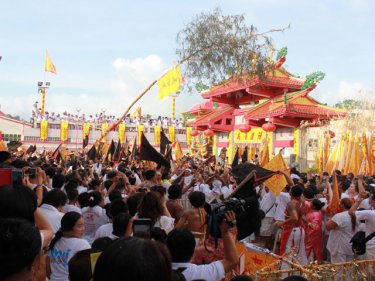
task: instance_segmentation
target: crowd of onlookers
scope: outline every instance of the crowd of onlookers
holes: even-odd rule
[[[33,124],[40,122],[42,120],[47,120],[54,123],[58,123],[62,120],[72,122],[89,122],[93,124],[97,124],[106,123],[111,124],[117,122],[120,118],[114,115],[109,115],[103,110],[99,113],[93,114],[89,114],[81,113],[78,111],[74,114],[66,111],[61,113],[50,112],[46,111],[42,114],[41,110],[38,106],[38,102],[35,102],[30,119],[30,122]],[[133,116],[129,114],[124,118],[123,122],[128,125],[134,124],[133,125],[157,126],[169,127],[167,126],[183,127],[183,122],[182,118],[174,119],[167,117],[157,116],[159,117],[143,116],[140,114],[134,114]]]
[[[161,280],[222,280],[236,268],[239,258],[235,245],[237,217],[233,211],[226,212],[219,226],[221,234],[217,245],[215,239],[207,233],[206,219],[209,205],[225,201],[242,187],[247,178],[239,183],[228,165],[209,163],[186,157],[171,169],[138,160],[136,156],[130,155],[118,163],[103,161],[99,158],[93,161],[81,154],[71,154],[65,162],[57,162],[49,152],[42,155],[16,155],[2,151],[0,155],[0,168],[22,173],[22,177],[13,178],[13,182],[0,188],[0,280],[46,280],[47,276],[51,281],[74,280]],[[333,177],[325,173],[318,175],[300,173],[294,168],[289,172],[281,171],[289,181],[285,189],[277,197],[262,182],[252,190],[263,213],[260,229],[247,238],[248,242],[262,243],[264,248],[268,248],[281,255],[289,253],[292,260],[303,265],[310,261],[348,262],[358,258],[375,260],[375,239],[367,242],[366,253],[361,256],[353,253],[350,241],[356,232],[364,230],[366,237],[375,231],[375,214],[374,179],[370,177],[337,174],[340,197],[338,210],[331,210],[334,196]],[[337,271],[336,280],[342,280],[344,273],[350,279],[350,272]],[[231,280],[253,280],[248,276],[234,276]],[[291,276],[288,280],[306,280],[301,277]],[[372,269],[368,268],[368,276],[372,275]],[[286,263],[282,263],[281,268],[287,268]]]

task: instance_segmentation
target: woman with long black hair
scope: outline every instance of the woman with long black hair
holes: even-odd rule
[[[70,259],[79,251],[91,248],[89,243],[85,240],[81,238],[83,236],[85,228],[82,216],[76,212],[67,212],[61,220],[61,228],[56,233],[49,246],[47,256],[47,262],[48,274],[51,281],[69,281],[68,264]]]

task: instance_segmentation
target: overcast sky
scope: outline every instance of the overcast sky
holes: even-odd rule
[[[35,0],[25,1],[2,1],[0,8],[0,91],[1,111],[28,119],[34,102],[41,99],[37,91],[37,82],[45,80],[52,82],[46,97],[46,111],[73,112],[78,107],[90,115],[106,108],[108,114],[121,115],[129,103],[156,78],[176,61],[176,34],[197,14],[210,11],[219,6],[224,14],[244,14],[249,24],[253,24],[261,31],[284,27],[291,23],[291,29],[281,34],[273,35],[276,48],[288,46],[288,54],[285,66],[291,72],[303,77],[317,70],[325,72],[326,76],[312,95],[324,103],[332,104],[344,98],[356,98],[361,90],[371,92],[375,89],[374,77],[375,55],[374,51],[375,29],[375,1],[355,0],[208,0],[171,1],[167,0],[132,1],[118,0],[99,1],[95,0],[60,1],[52,0],[47,1]],[[156,86],[139,102],[145,114],[170,115],[170,98],[158,103]],[[176,103],[176,112],[184,111],[200,100],[200,96],[182,93]],[[57,69],[57,75],[43,73],[46,48]]]

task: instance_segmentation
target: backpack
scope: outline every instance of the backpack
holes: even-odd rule
[[[366,243],[374,237],[375,237],[375,232],[366,237],[365,232],[363,231],[358,231],[352,238],[350,241],[351,244],[352,242],[352,250],[355,255],[362,255],[366,253]]]

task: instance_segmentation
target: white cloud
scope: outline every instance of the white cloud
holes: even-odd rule
[[[329,105],[333,105],[338,102],[347,99],[360,99],[361,93],[361,92],[365,91],[366,87],[362,83],[358,82],[350,82],[343,80],[344,81],[340,81],[338,85],[337,90],[331,91],[319,91],[319,86],[313,93],[314,96],[322,103],[326,103]]]
[[[346,0],[346,3],[351,10],[355,12],[362,12],[367,10],[369,6],[369,2],[371,1],[365,0]]]
[[[168,68],[160,57],[156,55],[149,55],[143,58],[128,59],[120,57],[115,59],[112,63],[113,71],[112,78],[102,77],[96,77],[92,83],[90,88],[89,81],[93,79],[92,77],[79,77],[75,81],[72,75],[70,82],[64,85],[73,85],[72,90],[56,90],[57,83],[53,83],[51,87],[46,94],[46,101],[45,110],[49,112],[61,113],[65,111],[76,114],[76,108],[80,108],[82,113],[88,115],[98,113],[103,109],[106,109],[106,114],[120,117],[133,100],[149,86],[151,82],[160,77]],[[149,92],[147,92],[133,108],[130,112],[133,112],[137,106],[141,106],[143,114],[150,114],[154,116],[170,116],[171,112],[171,98],[165,98],[162,102],[158,102],[157,95],[157,85],[154,85]],[[40,103],[40,96],[36,95],[14,98],[10,95],[2,94],[2,110],[13,115],[19,115],[28,120],[31,114],[32,106],[37,99]],[[176,99],[176,116],[179,112],[188,110],[193,104],[203,101],[199,95],[190,95],[183,93]],[[60,82],[62,86],[63,81]]]

